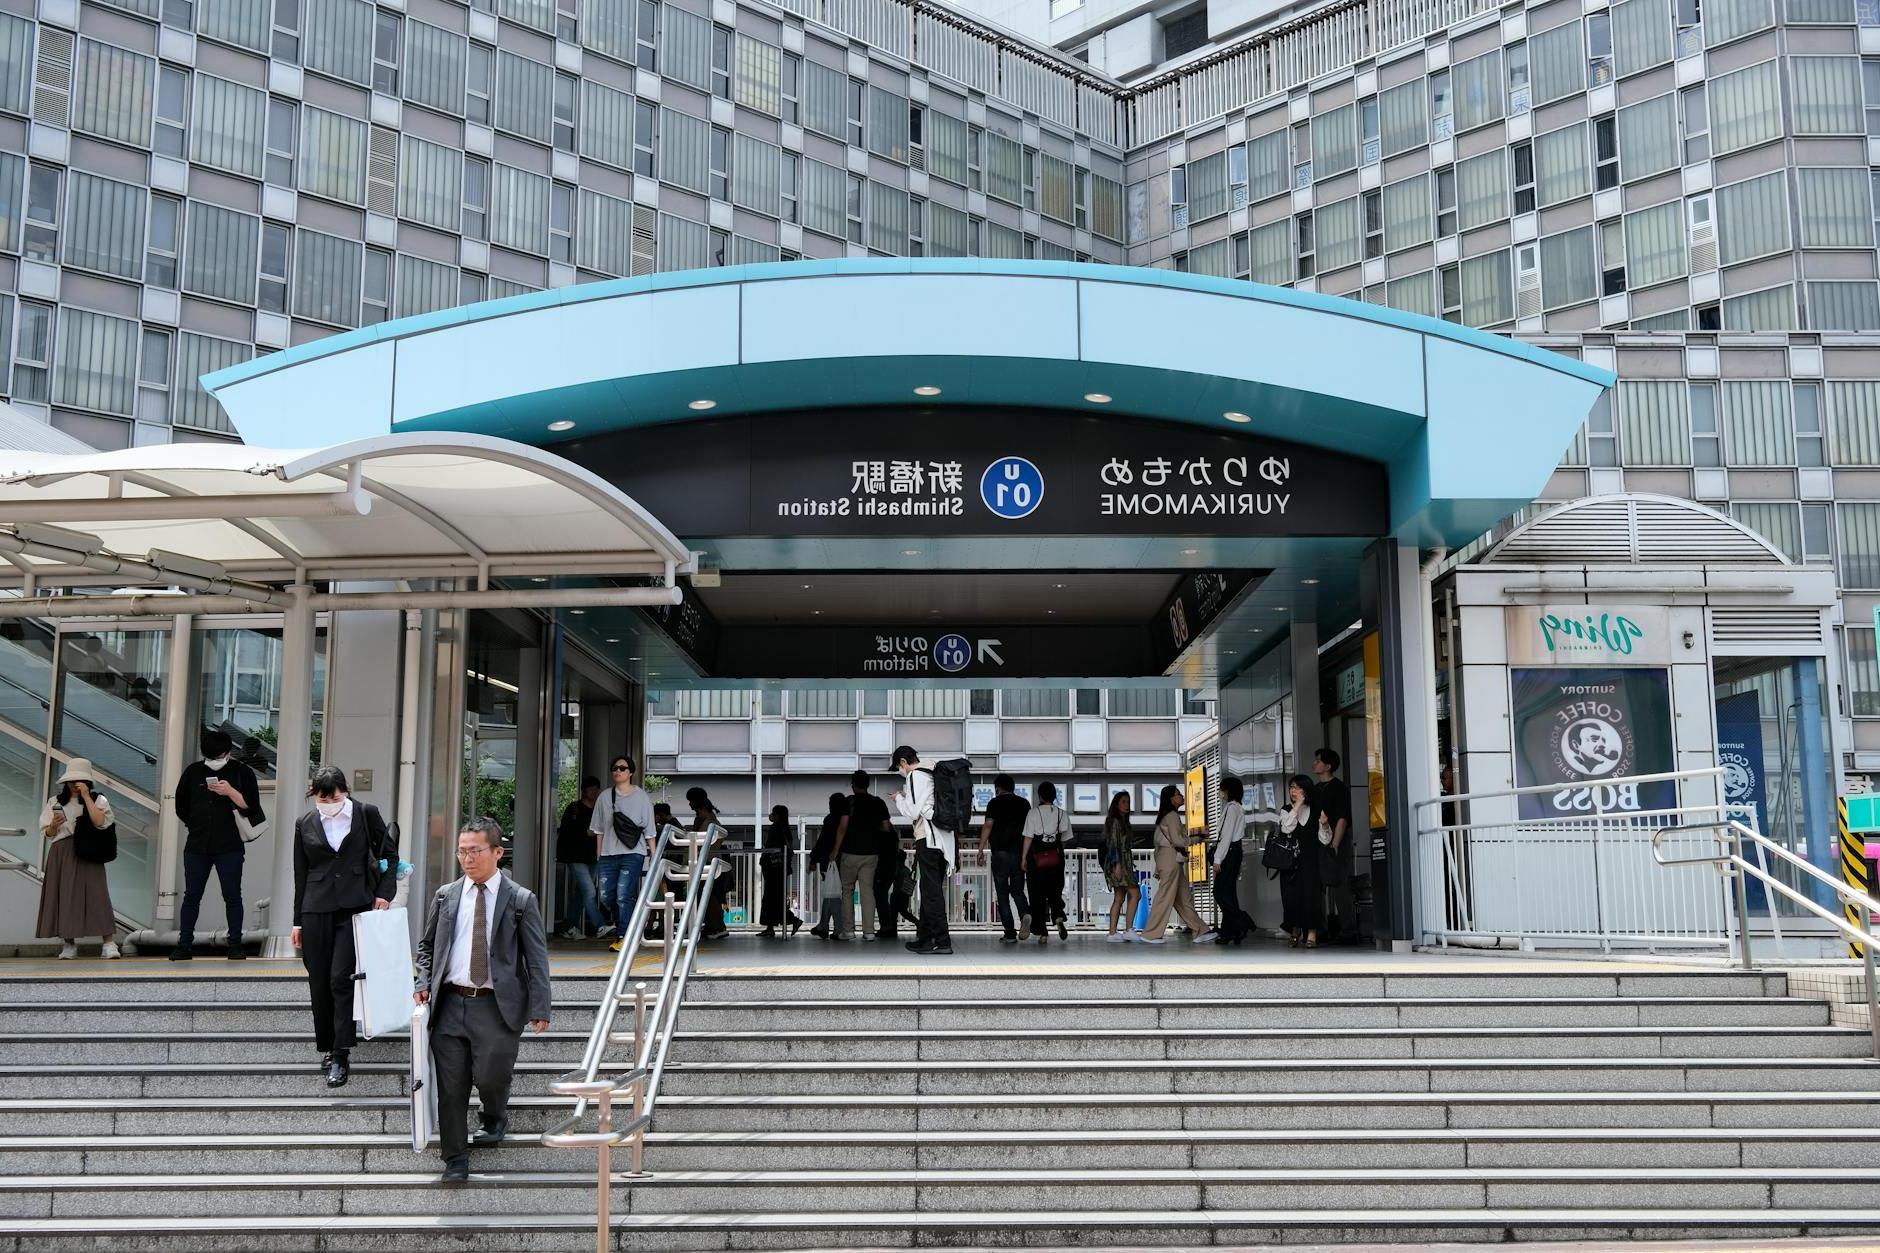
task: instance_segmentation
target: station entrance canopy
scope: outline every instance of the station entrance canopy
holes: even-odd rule
[[[393,322],[272,354],[205,379],[247,439],[268,444],[309,428],[355,437],[458,431],[540,445],[607,481],[659,519],[723,579],[697,579],[681,609],[663,615],[664,679],[921,678],[982,682],[1003,677],[1168,676],[1205,686],[1253,655],[1289,620],[1334,632],[1359,617],[1361,556],[1382,542],[1408,550],[1461,546],[1536,496],[1611,374],[1505,338],[1368,304],[1233,281],[1129,267],[933,259],[810,262],[730,268],[581,285]],[[884,640],[924,640],[931,665],[890,675],[869,668]],[[599,644],[634,631],[634,656],[650,656],[636,622],[589,613],[578,624]]]

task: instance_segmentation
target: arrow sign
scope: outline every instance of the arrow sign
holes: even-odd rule
[[[990,663],[1000,665],[1004,665],[1003,660],[996,648],[1003,642],[998,639],[980,639],[977,643],[977,661],[982,664]]]

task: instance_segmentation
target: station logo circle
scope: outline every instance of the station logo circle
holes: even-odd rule
[[[933,656],[940,669],[949,673],[956,673],[964,669],[970,662],[972,655],[971,645],[966,638],[958,634],[947,634],[936,640],[933,646]]]
[[[980,489],[983,503],[994,515],[1009,520],[1018,520],[1026,517],[1036,510],[1044,495],[1044,484],[1041,471],[1028,459],[1017,456],[1004,456],[993,461],[982,474]]]

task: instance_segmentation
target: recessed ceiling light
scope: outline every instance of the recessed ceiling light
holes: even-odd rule
[[[804,590],[809,590],[813,587],[810,583],[805,583],[800,586]]]
[[[547,582],[547,578],[544,576],[533,576],[531,581],[535,583],[543,583]]]
[[[1047,609],[1046,612],[1049,615],[1054,615],[1056,610],[1052,609]]]
[[[573,429],[576,424],[572,420],[562,419],[551,422],[547,425],[547,429],[552,432],[564,432]]]
[[[1065,588],[1065,584],[1061,583],[1055,583],[1053,588],[1060,589]]]
[[[1305,578],[1301,580],[1301,584],[1307,586],[1312,586],[1317,585],[1322,581],[1317,578]]]
[[[580,608],[574,608],[569,611],[574,615],[584,615],[587,610]]]
[[[815,616],[820,616],[823,611],[819,609],[814,609],[811,613]]]
[[[1231,649],[1226,649],[1222,651],[1227,655],[1237,655],[1237,650]]]
[[[1111,403],[1112,399],[1110,395],[1098,392],[1092,392],[1084,394],[1084,399],[1090,403],[1101,404]]]
[[[929,385],[924,385],[913,389],[915,394],[920,396],[927,397],[937,396],[941,394],[941,388]]]
[[[1250,416],[1242,412],[1236,411],[1225,411],[1222,416],[1228,421],[1238,423],[1249,423],[1251,420]]]
[[[612,644],[616,644],[620,642],[620,637],[606,637],[605,642]]]
[[[1198,549],[1194,548],[1186,548],[1181,551],[1182,555],[1189,556],[1198,555]]]
[[[1272,606],[1272,611],[1280,613],[1284,613],[1288,612],[1288,607],[1281,605]]]
[[[643,659],[641,657],[636,655],[637,656],[629,656],[626,660],[633,661],[639,661]]]
[[[705,411],[715,408],[716,404],[715,400],[705,399],[700,399],[689,402],[688,408],[697,411]]]
[[[902,549],[901,554],[908,557],[913,557],[921,555],[921,550],[916,548]]]

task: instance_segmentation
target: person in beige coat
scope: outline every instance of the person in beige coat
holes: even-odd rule
[[[1161,790],[1153,836],[1154,874],[1157,884],[1146,927],[1140,940],[1146,944],[1162,944],[1171,910],[1177,914],[1198,944],[1211,942],[1218,937],[1202,920],[1195,905],[1193,889],[1187,874],[1188,850],[1191,842],[1182,813],[1185,805],[1182,788],[1169,784]]]

